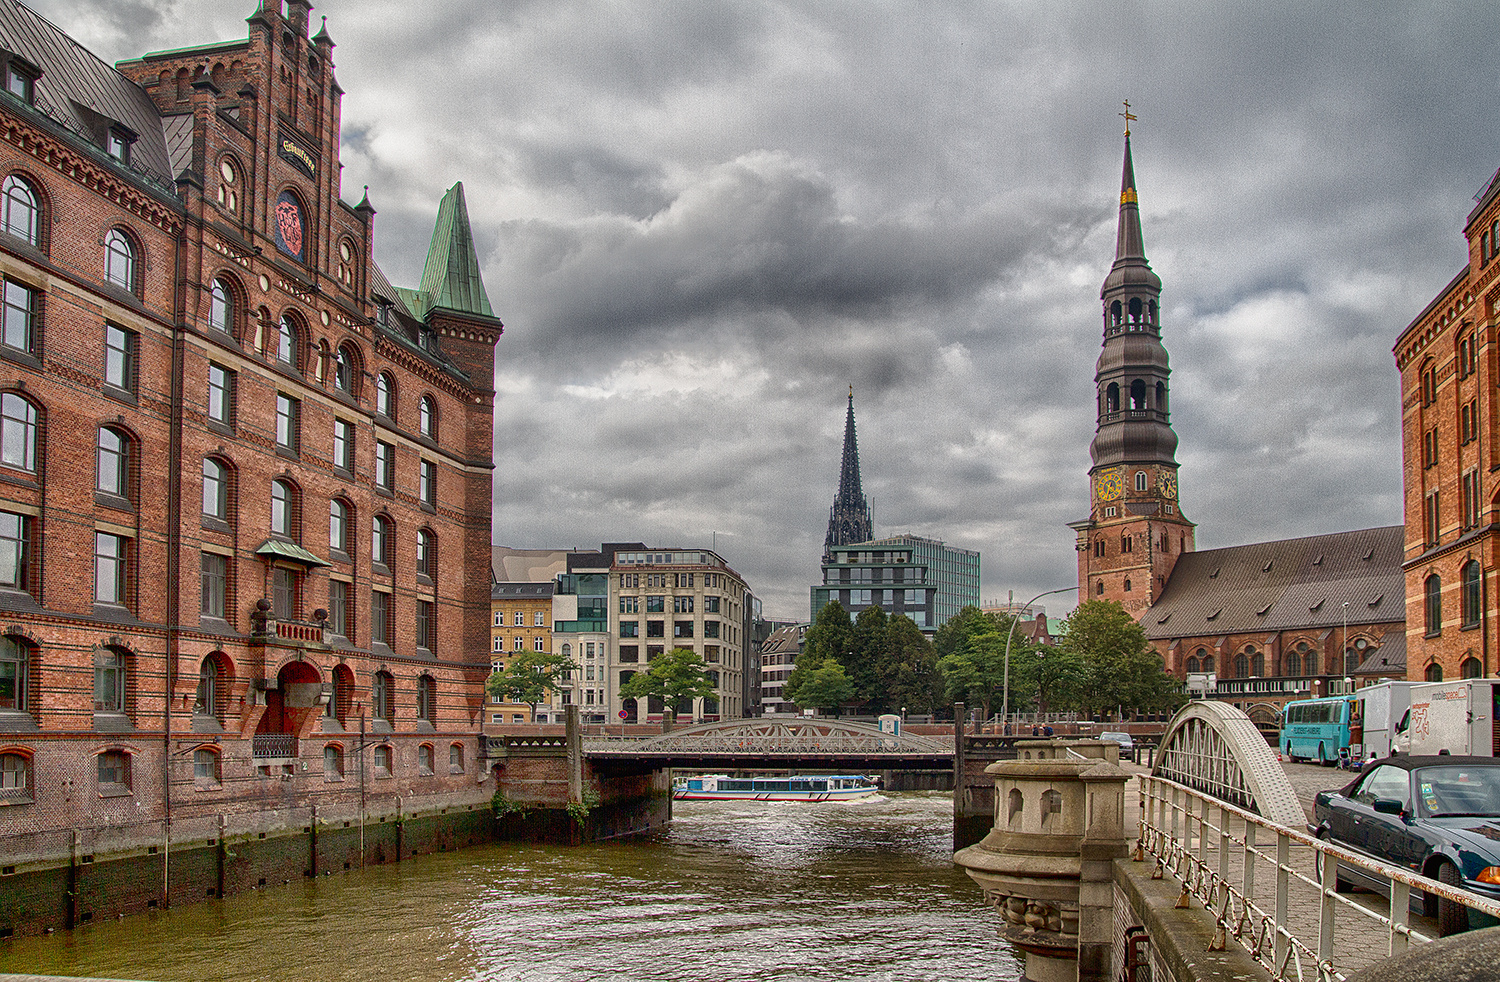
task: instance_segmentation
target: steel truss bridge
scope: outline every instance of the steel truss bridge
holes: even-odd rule
[[[763,770],[804,769],[856,771],[879,770],[952,770],[955,756],[952,740],[885,732],[870,724],[823,718],[752,718],[693,725],[645,739],[585,738],[582,752],[596,770],[638,770],[643,767],[709,770],[730,769]]]

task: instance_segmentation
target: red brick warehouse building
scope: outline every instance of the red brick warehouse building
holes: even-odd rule
[[[1497,644],[1497,520],[1500,516],[1500,408],[1495,395],[1500,379],[1500,346],[1497,341],[1497,309],[1500,299],[1500,174],[1496,172],[1462,226],[1466,264],[1399,337],[1393,350],[1401,378],[1403,481],[1405,496],[1405,562],[1409,677],[1415,680],[1493,676],[1500,672],[1500,648]]]
[[[148,55],[111,69],[15,0],[0,0],[0,262],[4,310],[0,322],[0,843],[43,860],[56,851],[60,830],[86,829],[100,852],[141,846],[170,853],[175,838],[270,821],[265,816],[317,805],[324,820],[485,800],[477,743],[489,644],[493,351],[502,329],[483,291],[461,185],[444,196],[419,290],[393,288],[373,262],[375,209],[339,198],[340,99],[327,27],[310,37],[307,0],[266,0],[249,18],[246,39]]]

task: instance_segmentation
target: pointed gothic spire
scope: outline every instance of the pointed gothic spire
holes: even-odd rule
[[[421,292],[427,295],[427,308],[442,307],[461,312],[493,317],[481,277],[462,185],[460,181],[448,190],[442,199],[420,286]]]
[[[1125,146],[1120,201],[1120,211],[1118,227],[1116,261],[1124,259],[1144,259],[1145,257],[1129,134],[1125,138]]]
[[[825,554],[835,547],[868,541],[873,538],[873,524],[869,507],[862,490],[851,384],[849,392],[839,486],[831,511],[825,542]]]

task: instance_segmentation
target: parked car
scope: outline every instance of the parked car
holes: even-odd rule
[[[1492,757],[1426,756],[1401,755],[1374,762],[1360,776],[1342,789],[1319,792],[1315,797],[1313,831],[1319,838],[1345,846],[1351,850],[1472,892],[1492,901],[1500,901],[1500,760]],[[1413,890],[1412,910],[1438,918],[1440,934],[1447,935],[1496,922],[1458,903]],[[1357,885],[1389,894],[1389,881],[1340,862],[1336,875],[1336,889],[1344,893]]]
[[[1127,759],[1134,759],[1135,745],[1131,734],[1127,732],[1105,731],[1098,734],[1098,740],[1114,742],[1120,744],[1120,757]]]

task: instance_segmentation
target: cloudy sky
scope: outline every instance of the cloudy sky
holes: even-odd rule
[[[805,617],[837,478],[846,393],[854,385],[864,479],[879,535],[911,531],[982,551],[985,600],[1076,583],[1071,521],[1086,517],[1100,286],[1113,255],[1125,98],[1139,116],[1132,137],[1148,255],[1163,280],[1163,334],[1172,358],[1182,506],[1205,548],[1401,522],[1398,382],[1390,349],[1397,335],[1464,263],[1461,223],[1500,162],[1500,129],[1494,125],[1500,4],[1262,0],[1237,4],[1109,2],[794,3],[637,0],[326,0],[313,14],[327,16],[343,98],[344,197],[355,202],[366,183],[378,212],[376,257],[395,283],[416,284],[442,190],[463,180],[491,303],[508,328],[497,347],[494,542],[519,547],[589,547],[609,539],[718,549],[781,618]],[[254,0],[30,0],[39,10],[105,59],[244,36]]]

